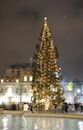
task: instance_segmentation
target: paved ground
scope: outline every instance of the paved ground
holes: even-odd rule
[[[62,118],[70,118],[79,119],[83,119],[83,113],[78,112],[70,113],[60,113],[48,112],[44,112],[40,113],[39,111],[39,113],[35,112],[35,113],[20,111],[12,111],[2,110],[1,112],[0,110],[0,114],[5,114],[18,115],[23,116],[36,117],[53,117],[57,118],[55,117]]]

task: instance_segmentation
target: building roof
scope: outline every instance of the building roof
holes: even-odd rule
[[[31,64],[29,63],[20,63],[22,64],[16,63],[17,64],[13,64],[8,67],[12,69],[18,68],[16,69],[27,68],[31,68]]]

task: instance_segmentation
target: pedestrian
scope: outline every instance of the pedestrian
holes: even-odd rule
[[[30,106],[30,110],[33,114],[33,106],[31,102]]]
[[[29,106],[28,105],[27,103],[24,103],[23,107],[23,111],[28,111]]]

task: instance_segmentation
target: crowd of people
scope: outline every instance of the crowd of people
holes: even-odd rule
[[[31,103],[21,102],[17,104],[16,103],[12,103],[8,105],[4,104],[4,102],[1,106],[0,104],[0,110],[16,110],[25,111],[29,111],[33,112],[32,108],[32,104]]]
[[[64,102],[63,107],[62,105],[62,110],[63,114],[65,112],[83,112],[83,103],[75,103],[73,104]],[[58,110],[56,103],[55,105],[55,112],[57,112],[57,108]]]
[[[33,113],[34,112],[33,109],[32,103],[24,103],[26,102],[22,103],[24,102],[16,104],[15,103],[11,104],[12,105],[7,106],[4,104],[3,104],[0,106],[1,110],[16,110],[27,111],[27,112],[31,111]],[[69,112],[83,112],[83,104],[81,103],[75,103],[73,104],[64,102],[64,103],[61,110],[62,113]],[[53,111],[57,113],[58,111],[58,109],[57,104],[54,104],[54,107]]]

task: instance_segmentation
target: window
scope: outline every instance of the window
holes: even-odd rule
[[[24,76],[24,80],[26,83],[27,79],[27,76]]]
[[[13,74],[15,71],[12,71]]]
[[[1,83],[5,82],[4,81],[4,79],[1,79]]]
[[[19,93],[19,88],[16,88],[16,93]]]
[[[30,83],[32,81],[33,77],[31,75],[29,78]]]
[[[0,93],[3,93],[3,88],[0,88]]]
[[[20,71],[17,71],[17,75],[19,76],[20,75]]]
[[[28,92],[27,91],[26,87],[25,89],[24,87],[24,93]]]

